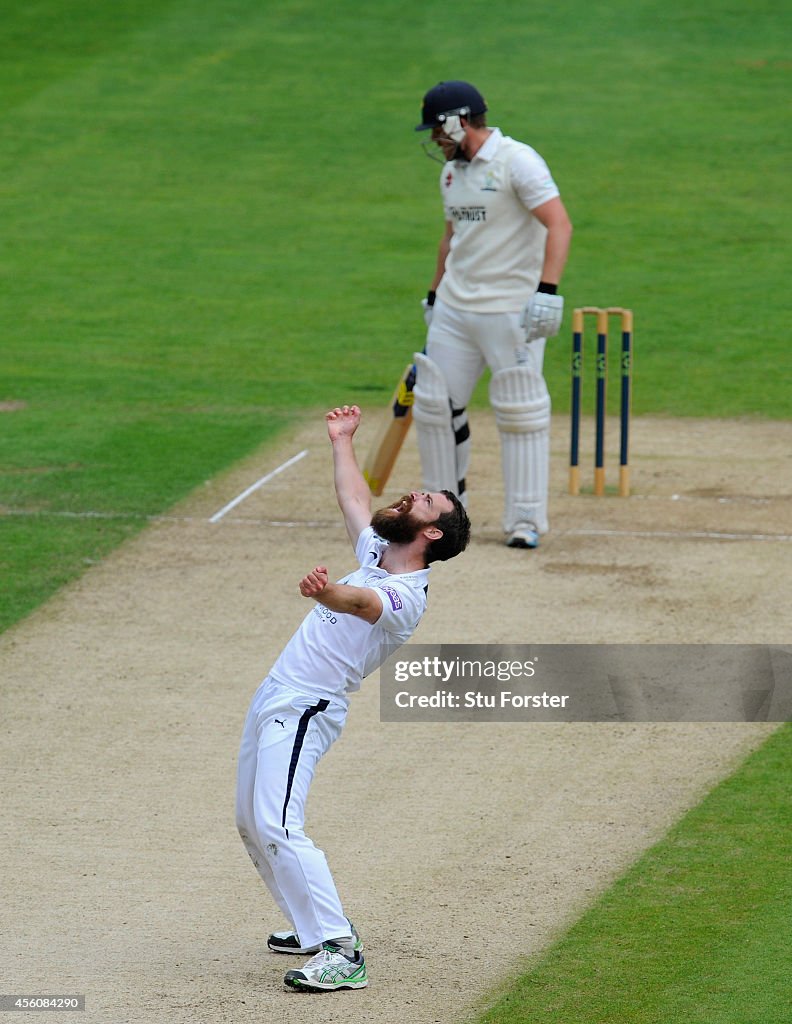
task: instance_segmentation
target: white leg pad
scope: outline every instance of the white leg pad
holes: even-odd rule
[[[420,352],[414,355],[416,370],[416,379],[414,389],[413,418],[416,424],[418,445],[421,460],[424,488],[429,491],[449,490],[456,494],[458,489],[457,453],[451,406],[446,381],[440,368],[430,359]]]
[[[549,473],[550,397],[543,376],[527,366],[518,366],[494,372],[490,382],[490,398],[501,440],[502,464],[505,498],[503,526],[506,533],[513,531],[518,523],[532,523],[540,534],[548,531],[547,513]]]

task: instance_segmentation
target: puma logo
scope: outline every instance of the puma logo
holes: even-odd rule
[[[283,721],[276,718],[273,720],[278,724],[280,724],[285,730],[285,720]]]

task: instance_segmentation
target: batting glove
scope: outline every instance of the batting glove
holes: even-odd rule
[[[547,338],[557,335],[560,329],[563,313],[564,300],[561,295],[542,292],[536,292],[525,306],[521,314],[520,325],[525,331],[527,342],[542,338]]]

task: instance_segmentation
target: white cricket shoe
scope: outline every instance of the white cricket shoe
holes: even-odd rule
[[[366,965],[361,952],[357,949],[353,956],[347,956],[336,943],[326,942],[319,953],[314,956],[300,969],[288,971],[284,978],[284,987],[290,990],[304,992],[321,992],[365,988],[368,984]]]
[[[529,548],[534,549],[539,546],[539,536],[538,532],[532,523],[526,523],[518,523],[509,536],[506,542],[507,546],[515,548]]]

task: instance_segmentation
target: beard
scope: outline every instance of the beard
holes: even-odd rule
[[[443,160],[445,163],[459,161],[463,161],[470,162],[470,158],[465,153],[459,144],[456,144],[453,150],[449,147],[440,147],[443,155]]]
[[[428,525],[415,519],[412,514],[412,499],[408,494],[390,506],[379,510],[374,513],[371,520],[371,525],[381,538],[392,543],[407,544],[413,541],[424,527]]]

